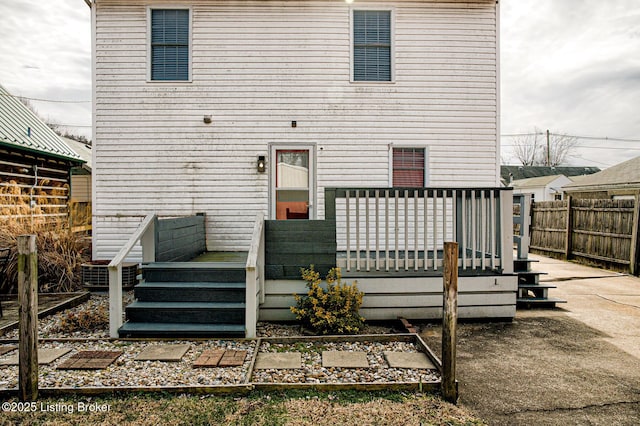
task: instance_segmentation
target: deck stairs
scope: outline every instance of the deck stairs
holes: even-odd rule
[[[178,338],[245,337],[245,261],[209,261],[205,258],[189,262],[156,262],[142,265],[142,280],[134,289],[135,301],[126,307],[126,321],[119,330],[119,337],[124,338]]]
[[[514,273],[518,275],[518,285],[517,306],[529,308],[534,307],[554,307],[558,303],[566,303],[566,299],[552,298],[548,295],[549,289],[557,288],[555,285],[540,282],[540,276],[547,273],[534,271],[531,268],[531,264],[537,262],[536,260],[526,259],[514,259]]]

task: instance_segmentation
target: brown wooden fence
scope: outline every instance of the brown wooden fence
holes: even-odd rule
[[[534,203],[532,207],[531,236],[530,248],[533,252],[554,257],[576,260],[585,263],[612,269],[628,271],[637,275],[639,270],[638,247],[639,214],[638,203],[634,200],[572,199],[566,200]]]

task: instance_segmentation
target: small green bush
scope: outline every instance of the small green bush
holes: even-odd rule
[[[320,275],[312,266],[308,269],[301,269],[302,277],[307,283],[308,292],[306,296],[294,295],[297,305],[290,308],[302,325],[321,335],[336,334],[353,334],[359,332],[364,326],[365,319],[359,315],[359,309],[362,304],[364,293],[358,290],[356,283],[350,284],[342,284],[340,268],[332,268],[326,277],[327,289],[322,288]]]

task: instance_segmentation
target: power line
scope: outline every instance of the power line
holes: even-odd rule
[[[58,103],[90,103],[93,101],[89,100],[57,100],[38,98],[34,98],[28,97],[9,94],[0,94],[0,96],[10,97],[12,98],[19,99],[23,99],[31,101],[45,102]]]
[[[575,145],[574,148],[591,149],[595,149],[616,150],[632,151],[636,151],[640,150],[640,147],[634,148],[636,147],[619,147],[599,146],[577,145]],[[502,144],[503,147],[516,147],[517,145],[506,144]]]
[[[587,136],[564,134],[550,133],[551,136],[570,137],[578,139],[593,140],[609,141],[624,142],[640,142],[640,139],[633,139],[612,137],[604,136],[605,137],[591,136]],[[500,137],[515,137],[538,136],[542,136],[546,134],[545,132],[539,132],[535,133],[530,133],[508,134],[501,134]]]

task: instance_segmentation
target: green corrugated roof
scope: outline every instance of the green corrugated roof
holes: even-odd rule
[[[79,155],[72,149],[52,130],[43,122],[17,98],[13,96],[0,85],[0,144],[7,146],[44,154],[81,163],[83,162]]]

